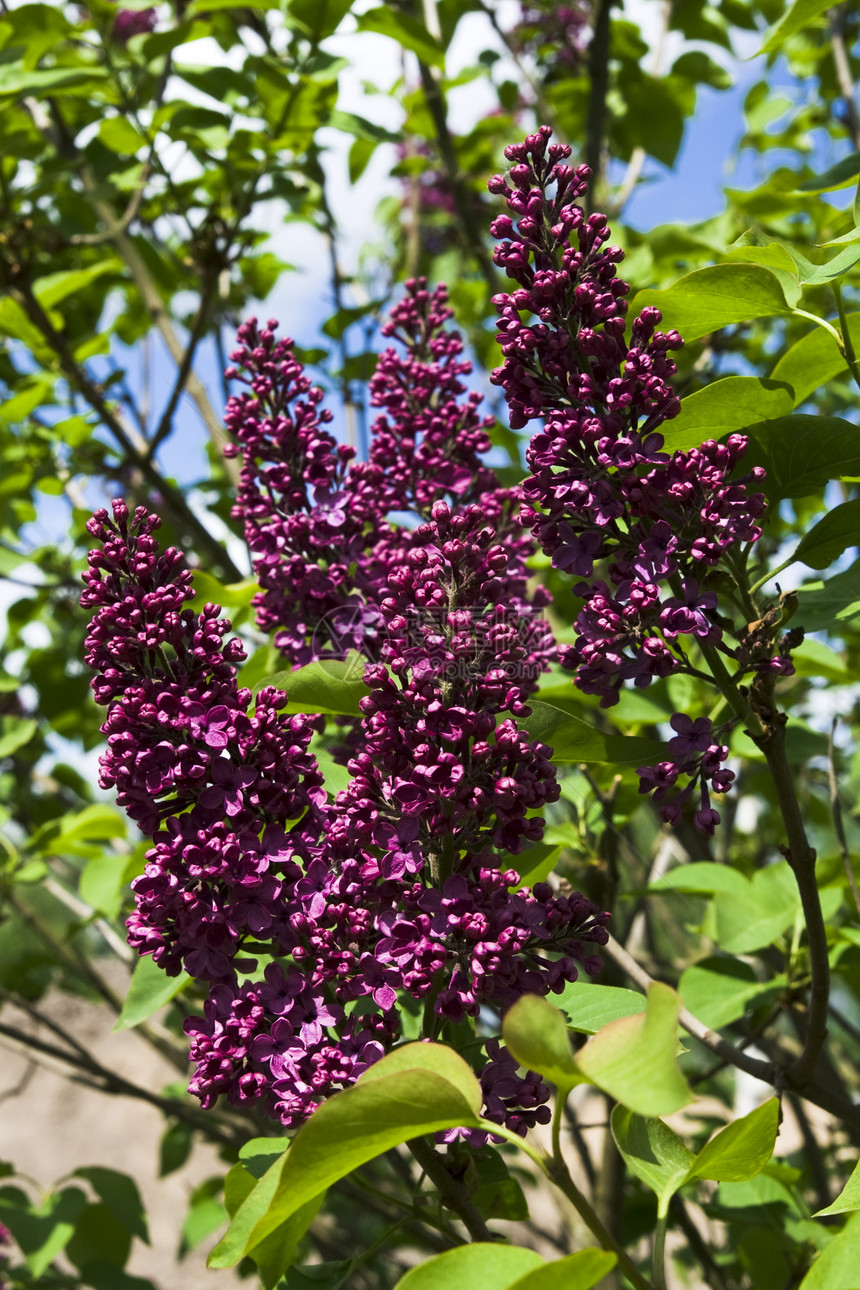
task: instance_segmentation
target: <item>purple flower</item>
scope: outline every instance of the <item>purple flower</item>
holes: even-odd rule
[[[155,7],[149,7],[141,10],[119,9],[114,19],[112,29],[113,38],[119,45],[125,45],[133,36],[150,33],[155,30],[157,22],[157,11]]]

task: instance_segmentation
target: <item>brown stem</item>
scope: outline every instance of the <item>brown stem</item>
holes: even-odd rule
[[[821,1149],[800,1097],[792,1091],[787,1099],[804,1140],[804,1156],[809,1165],[810,1171],[815,1189],[817,1210],[827,1208],[832,1201],[828,1173]]]
[[[817,1061],[826,1037],[830,979],[827,937],[815,873],[816,854],[807,838],[794,782],[785,751],[786,714],[776,713],[766,724],[763,732],[756,740],[768,763],[786,833],[787,843],[783,851],[797,883],[806,927],[811,980],[806,1034],[802,1052],[787,1070],[787,1079],[792,1087],[802,1089],[812,1079]]]
[[[537,110],[538,120],[551,126],[557,141],[564,142],[563,134],[560,130],[555,115],[544,94],[540,83],[532,76],[527,64],[521,57],[515,44],[501,26],[491,6],[482,0],[477,0],[478,7],[488,19],[496,34],[505,46],[520,74],[534,97],[534,105]]]
[[[827,11],[831,38],[831,48],[838,85],[845,105],[845,119],[855,150],[860,150],[860,120],[854,98],[854,84],[844,37],[846,13],[846,6],[839,6]]]
[[[246,1137],[238,1128],[233,1132],[229,1132],[215,1124],[210,1113],[196,1110],[175,1099],[162,1097],[141,1086],[136,1085],[103,1066],[90,1056],[77,1050],[68,1050],[47,1042],[0,1021],[0,1035],[6,1039],[9,1047],[22,1055],[38,1059],[37,1055],[73,1068],[79,1073],[72,1076],[75,1080],[103,1093],[128,1096],[145,1101],[162,1111],[187,1123],[211,1139],[233,1147],[241,1145]]]
[[[418,1163],[437,1188],[444,1203],[460,1218],[474,1242],[492,1242],[497,1239],[487,1226],[482,1216],[474,1205],[464,1184],[454,1177],[447,1168],[444,1158],[438,1154],[426,1138],[415,1138],[406,1145]]]
[[[180,362],[174,385],[157,427],[149,442],[146,455],[148,460],[152,460],[157,449],[173,431],[173,419],[180,399],[188,383],[197,349],[209,318],[209,311],[215,283],[214,273],[210,272],[205,274],[201,285],[199,306]]]
[[[603,1223],[591,1205],[576,1186],[563,1159],[557,1155],[547,1162],[547,1172],[553,1182],[572,1203],[585,1224],[597,1239],[603,1249],[616,1253],[620,1269],[637,1290],[652,1290],[651,1284],[638,1270],[630,1257]]]
[[[682,1008],[679,1015],[680,1023],[687,1032],[728,1063],[776,1087],[784,1085],[786,1060],[781,1052],[775,1060],[764,1061],[750,1056],[724,1039]],[[838,1081],[826,1084],[822,1078],[806,1082],[801,1093],[806,1100],[843,1120],[852,1131],[860,1131],[860,1108],[837,1091]],[[644,992],[654,980],[611,936],[605,948],[606,953],[626,971],[628,975]],[[763,1036],[759,1041],[763,1046],[766,1040]]]
[[[447,113],[443,94],[438,77],[428,65],[419,60],[418,66],[427,107],[433,121],[439,153],[450,185],[461,227],[465,235],[468,246],[478,265],[492,295],[499,291],[500,285],[493,262],[486,248],[483,231],[476,221],[472,194],[461,174],[454,144],[447,121]]]
[[[769,1083],[774,1083],[776,1068],[774,1063],[752,1057],[731,1044],[696,1018],[683,1007],[680,1013],[680,1023],[687,1032],[729,1063],[757,1078]],[[604,950],[644,992],[653,983],[653,979],[611,935]]]
[[[229,582],[239,581],[243,576],[226,551],[201,522],[178,490],[167,481],[148,458],[145,448],[139,448],[113,408],[108,404],[99,387],[75,360],[63,335],[56,330],[35,296],[29,283],[19,276],[11,293],[16,298],[57,356],[62,370],[72,387],[78,391],[117,441],[131,464],[136,467],[152,488],[159,493],[178,528],[194,541],[199,550]]]
[[[620,1240],[620,1226],[623,1209],[623,1200],[625,1184],[625,1173],[624,1162],[608,1127],[604,1134],[601,1163],[593,1194],[595,1210],[608,1231],[616,1240]],[[606,1290],[621,1290],[619,1270],[615,1269],[606,1277]],[[607,1117],[612,1107],[611,1099],[607,1099]]]
[[[588,60],[590,89],[585,128],[585,140],[582,157],[592,171],[586,196],[586,208],[592,212],[596,193],[602,179],[604,138],[607,112],[607,98],[609,87],[609,66],[612,0],[598,0]]]
[[[860,914],[860,890],[854,870],[845,831],[838,785],[834,736],[839,718],[833,718],[828,745],[828,780],[833,821],[843,863],[844,870],[852,895],[856,909]]]
[[[728,1290],[727,1283],[708,1245],[703,1238],[680,1195],[676,1193],[670,1201],[670,1215],[684,1233],[693,1252],[699,1260],[704,1278],[715,1290]]]

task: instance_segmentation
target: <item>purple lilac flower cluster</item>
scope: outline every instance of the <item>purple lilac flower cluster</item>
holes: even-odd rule
[[[491,378],[503,388],[515,429],[540,416],[545,424],[531,439],[527,457],[533,475],[523,484],[538,540],[556,567],[580,578],[573,591],[584,601],[575,623],[576,640],[562,655],[583,692],[600,696],[601,707],[616,704],[625,681],[642,688],[687,666],[690,646],[738,657],[726,642],[715,591],[707,585],[709,572],[742,544],[758,540],[765,498],[750,489],[765,473],[756,467],[740,480],[731,477],[748,444],[741,434],[669,455],[657,427],[678,413],[680,404],[669,382],[676,368],[670,354],[684,343],[677,332],[659,333],[660,311],[648,306],[631,323],[629,343],[625,338],[627,284],[616,275],[623,251],[610,245],[606,216],[586,215],[577,201],[586,191],[589,168],[569,166],[570,146],[549,144],[551,129],[545,127],[505,151],[511,170],[490,180],[490,191],[504,198],[510,213],[494,219],[495,261],[517,285],[512,292],[495,296],[504,364]],[[725,793],[734,777],[723,765],[729,752],[707,722],[675,716],[670,761],[641,772],[641,791],[655,793],[666,821],[677,822],[683,802],[697,784],[701,793],[695,824],[709,834],[720,817],[710,804],[709,789]],[[787,656],[758,660],[756,667],[784,675],[792,670]],[[686,789],[676,793],[673,787],[680,774],[690,777]]]
[[[0,1290],[7,1290],[9,1283],[3,1273],[4,1265],[7,1264],[9,1257],[8,1251],[11,1247],[13,1243],[12,1235],[8,1228],[2,1223],[0,1223]]]
[[[119,9],[113,21],[112,34],[114,41],[123,46],[134,36],[153,32],[157,24],[157,11],[155,7],[149,7],[141,10]]]
[[[374,424],[368,462],[356,462],[353,448],[338,444],[327,429],[332,414],[322,406],[323,392],[308,379],[289,338],[275,339],[276,321],[261,330],[254,318],[240,327],[227,376],[244,384],[246,391],[229,399],[224,421],[236,441],[225,452],[242,458],[241,480],[234,515],[242,520],[261,591],[254,601],[257,622],[294,666],[322,656],[342,657],[350,647],[377,659],[381,640],[379,602],[389,571],[402,565],[413,539],[409,527],[387,522],[390,512],[413,512],[425,519],[437,497],[465,503],[485,498],[506,517],[504,541],[517,542],[524,558],[531,545],[527,532],[512,520],[514,494],[498,488],[495,477],[479,460],[489,447],[487,429],[494,419],[480,414],[480,395],[468,392],[462,380],[471,372],[459,334],[445,326],[452,316],[444,286],[430,293],[423,278],[406,282],[406,293],[383,328],[383,335],[398,340],[402,349],[385,348],[370,384],[371,405],[382,410]]]
[[[481,462],[488,423],[460,379],[469,372],[441,290],[412,282],[387,331],[405,344],[406,356],[385,350],[371,389],[379,413],[369,462],[356,464],[324,428],[329,418],[287,343],[249,322],[235,356],[250,391],[231,401],[227,419],[244,458],[239,506],[262,587],[257,614],[295,664],[333,647],[308,625],[358,595],[377,628],[364,678],[370,688],[354,731],[350,785],[330,803],[308,744],[321,719],[285,716],[283,693],[263,688],[255,700],[237,685],[235,666],[244,655],[215,606],[192,612],[191,576],[175,550],[160,552],[152,535],[158,519],[115,502],[112,518],[98,511],[89,529],[104,547],[91,553],[83,604],[96,609],[86,649],[97,701],[108,706],[102,778],[155,843],[134,889],[137,907],[129,922],[130,943],[174,974],[183,967],[209,988],[203,1016],[187,1022],[196,1071],[190,1088],[209,1106],[222,1094],[237,1105],[258,1102],[287,1127],[295,1127],[331,1092],[350,1083],[399,1038],[398,996],[424,1001],[437,1026],[508,1006],[524,992],[558,991],[582,969],[596,973],[607,917],[582,895],[557,896],[546,883],[521,890],[504,857],[541,838],[543,819],[533,813],[559,796],[549,750],[523,731],[527,702],[555,649],[540,593],[529,593],[525,561],[532,543],[517,516],[522,494],[500,488]],[[533,1073],[518,1076],[508,1054],[490,1049],[483,1074],[489,1117],[523,1132],[544,1118],[548,1092]],[[387,516],[405,508],[422,523],[397,526]]]
[[[533,52],[539,63],[547,66],[550,71],[560,69],[568,74],[580,68],[590,40],[592,16],[591,6],[588,0],[579,0],[574,4],[559,4],[554,0],[530,0],[521,4],[520,20],[510,35],[517,49]]]

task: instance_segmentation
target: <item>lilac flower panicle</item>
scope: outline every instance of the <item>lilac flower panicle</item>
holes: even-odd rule
[[[358,605],[361,630],[349,640],[365,653],[367,694],[348,732],[349,785],[330,802],[308,743],[323,719],[284,715],[285,694],[263,688],[254,699],[235,680],[242,652],[216,606],[191,611],[191,575],[175,550],[160,551],[153,536],[158,519],[117,502],[89,524],[102,549],[92,552],[82,602],[95,611],[86,649],[97,700],[108,708],[102,778],[153,842],[144,872],[135,882],[129,941],[173,974],[184,968],[209,991],[202,1015],[185,1023],[196,1070],[189,1088],[208,1107],[222,1095],[236,1105],[257,1104],[288,1128],[297,1127],[326,1096],[347,1085],[400,1039],[397,1005],[404,996],[423,1001],[437,1024],[504,1010],[524,993],[557,993],[581,971],[596,974],[608,916],[580,894],[559,895],[545,882],[522,890],[507,858],[542,838],[542,809],[560,796],[550,749],[527,734],[528,701],[558,650],[544,612],[548,596],[530,585],[526,562],[534,543],[521,517],[522,491],[501,488],[483,462],[489,421],[463,381],[470,371],[443,292],[415,279],[385,327],[388,340],[370,390],[378,413],[368,462],[358,464],[327,430],[329,415],[286,340],[275,339],[276,325],[243,324],[229,376],[245,386],[228,404],[227,421],[243,464],[236,515],[243,520],[260,586],[256,617],[294,665],[345,650],[334,630]],[[490,1044],[482,1077],[490,1118],[522,1132],[545,1117],[546,1090],[534,1074],[516,1075],[511,1058]],[[263,955],[263,978],[244,981]],[[415,518],[406,525],[390,518],[405,509]]]
[[[745,662],[727,643],[708,575],[726,555],[759,539],[766,500],[750,488],[764,477],[759,467],[738,480],[733,474],[747,447],[747,439],[734,433],[723,443],[708,441],[691,450],[666,453],[659,427],[681,409],[670,382],[676,368],[670,354],[684,343],[676,331],[659,332],[660,311],[648,306],[631,322],[625,339],[628,285],[616,273],[624,252],[610,245],[606,216],[585,214],[578,202],[587,189],[588,167],[567,165],[571,147],[550,143],[551,129],[546,126],[504,151],[511,169],[489,181],[490,191],[504,198],[509,212],[494,219],[495,260],[516,286],[495,297],[504,364],[490,378],[504,390],[514,429],[540,417],[544,424],[532,437],[526,457],[532,472],[523,487],[536,537],[555,567],[580,579],[572,590],[583,602],[575,622],[576,640],[561,653],[580,690],[599,697],[603,708],[617,703],[624,683],[644,688],[686,666],[689,647],[713,648]],[[688,748],[685,729],[677,728],[669,762],[640,771],[642,793],[654,793],[666,821],[677,822],[683,804],[698,784],[701,804],[693,817],[698,828],[711,833],[720,816],[710,805],[709,791],[726,792],[734,775],[722,766],[728,753],[713,731]],[[787,656],[755,663],[784,675],[793,670]],[[674,788],[679,774],[690,777],[685,789]]]

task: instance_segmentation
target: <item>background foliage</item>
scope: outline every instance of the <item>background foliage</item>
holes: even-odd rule
[[[93,784],[100,717],[89,695],[78,592],[90,510],[117,493],[160,510],[170,539],[196,564],[199,599],[221,602],[253,649],[257,676],[273,666],[250,622],[249,560],[230,510],[234,478],[221,453],[222,370],[236,325],[272,293],[289,302],[293,276],[272,226],[315,229],[329,258],[328,316],[281,318],[339,407],[338,431],[362,450],[379,321],[404,275],[448,281],[458,321],[484,371],[498,362],[490,299],[500,285],[486,232],[495,208],[484,187],[508,142],[544,120],[594,169],[590,207],[608,212],[639,305],[653,300],[689,340],[679,359],[683,411],[671,428],[671,448],[749,427],[754,462],[767,466],[770,521],[760,549],[761,575],[795,556],[781,587],[798,587],[796,619],[808,631],[785,689],[790,769],[813,846],[832,977],[827,1044],[811,1088],[781,1098],[791,1146],[771,1160],[776,1104],[765,1100],[734,1144],[704,1142],[744,1106],[743,1063],[691,1037],[680,1064],[699,1101],[677,1135],[637,1102],[637,1088],[671,1078],[631,1064],[635,1079],[619,1087],[595,1066],[590,1111],[613,1124],[597,1148],[569,1111],[565,1145],[590,1206],[636,1261],[644,1257],[658,1214],[669,1221],[674,1284],[823,1290],[855,1284],[860,1246],[857,1187],[835,1206],[860,1144],[860,893],[857,878],[859,600],[857,366],[859,241],[850,201],[860,167],[860,125],[854,101],[859,17],[851,4],[667,0],[581,6],[582,23],[562,22],[562,6],[455,0],[369,4],[338,0],[191,1],[160,5],[127,40],[112,3],[0,5],[0,455],[0,560],[7,631],[0,649],[0,1041],[106,1091],[153,1101],[163,1112],[162,1173],[179,1167],[199,1136],[218,1145],[223,1172],[192,1195],[182,1250],[211,1237],[284,1147],[259,1139],[266,1127],[230,1109],[203,1113],[185,1093],[181,1020],[193,1006],[194,985],[133,963],[122,941],[130,878],[142,871],[144,846]],[[600,987],[575,986],[560,1000],[578,1039],[623,1016],[640,1017],[647,977],[671,984],[697,1019],[764,1066],[802,1044],[811,966],[798,893],[787,872],[776,792],[756,746],[736,733],[739,780],[713,842],[683,826],[667,835],[612,737],[663,737],[669,713],[705,711],[710,697],[692,678],[671,678],[603,713],[560,672],[544,681],[534,725],[562,762],[562,800],[550,809],[542,864],[613,912],[613,934],[635,962],[608,960]],[[393,1286],[416,1259],[433,1255],[403,1286],[531,1285],[539,1256],[563,1261],[586,1241],[565,1222],[549,1234],[523,1228],[539,1167],[510,1146],[462,1155],[459,1185],[513,1245],[471,1252],[430,1182],[384,1133],[363,1160],[335,1161],[343,1135],[334,1119],[317,1127],[319,1153],[334,1162],[325,1209],[240,1269],[282,1286]],[[134,1180],[87,1159],[71,1180],[19,1179],[11,1161],[0,1186],[0,1220],[12,1233],[4,1276],[12,1285],[137,1286],[124,1271],[133,1241],[148,1237]],[[727,188],[723,210],[700,223],[631,227],[624,216],[638,187],[676,164],[703,93],[731,91],[738,76],[746,83],[737,159],[754,186]],[[177,1084],[161,1090],[137,1086],[100,1065],[45,1008],[58,992],[100,1001],[109,1026],[133,1027],[176,1067]],[[335,158],[345,156],[350,184],[392,175],[379,209],[380,237],[347,272],[334,207],[344,208]],[[329,49],[384,36],[397,74],[392,87],[365,84],[358,104],[348,61]],[[564,1090],[575,1082],[567,1038],[552,1060],[528,1047],[547,1020],[530,1017],[519,1055]],[[495,404],[494,464],[507,482],[521,479],[524,443]],[[576,612],[569,582],[536,557],[561,638]],[[625,1283],[594,1250],[558,1271],[576,1285]],[[494,105],[468,128],[454,128],[451,104],[466,86]],[[477,57],[450,77],[451,49],[467,22]],[[655,1052],[674,1077],[674,1016]]]

